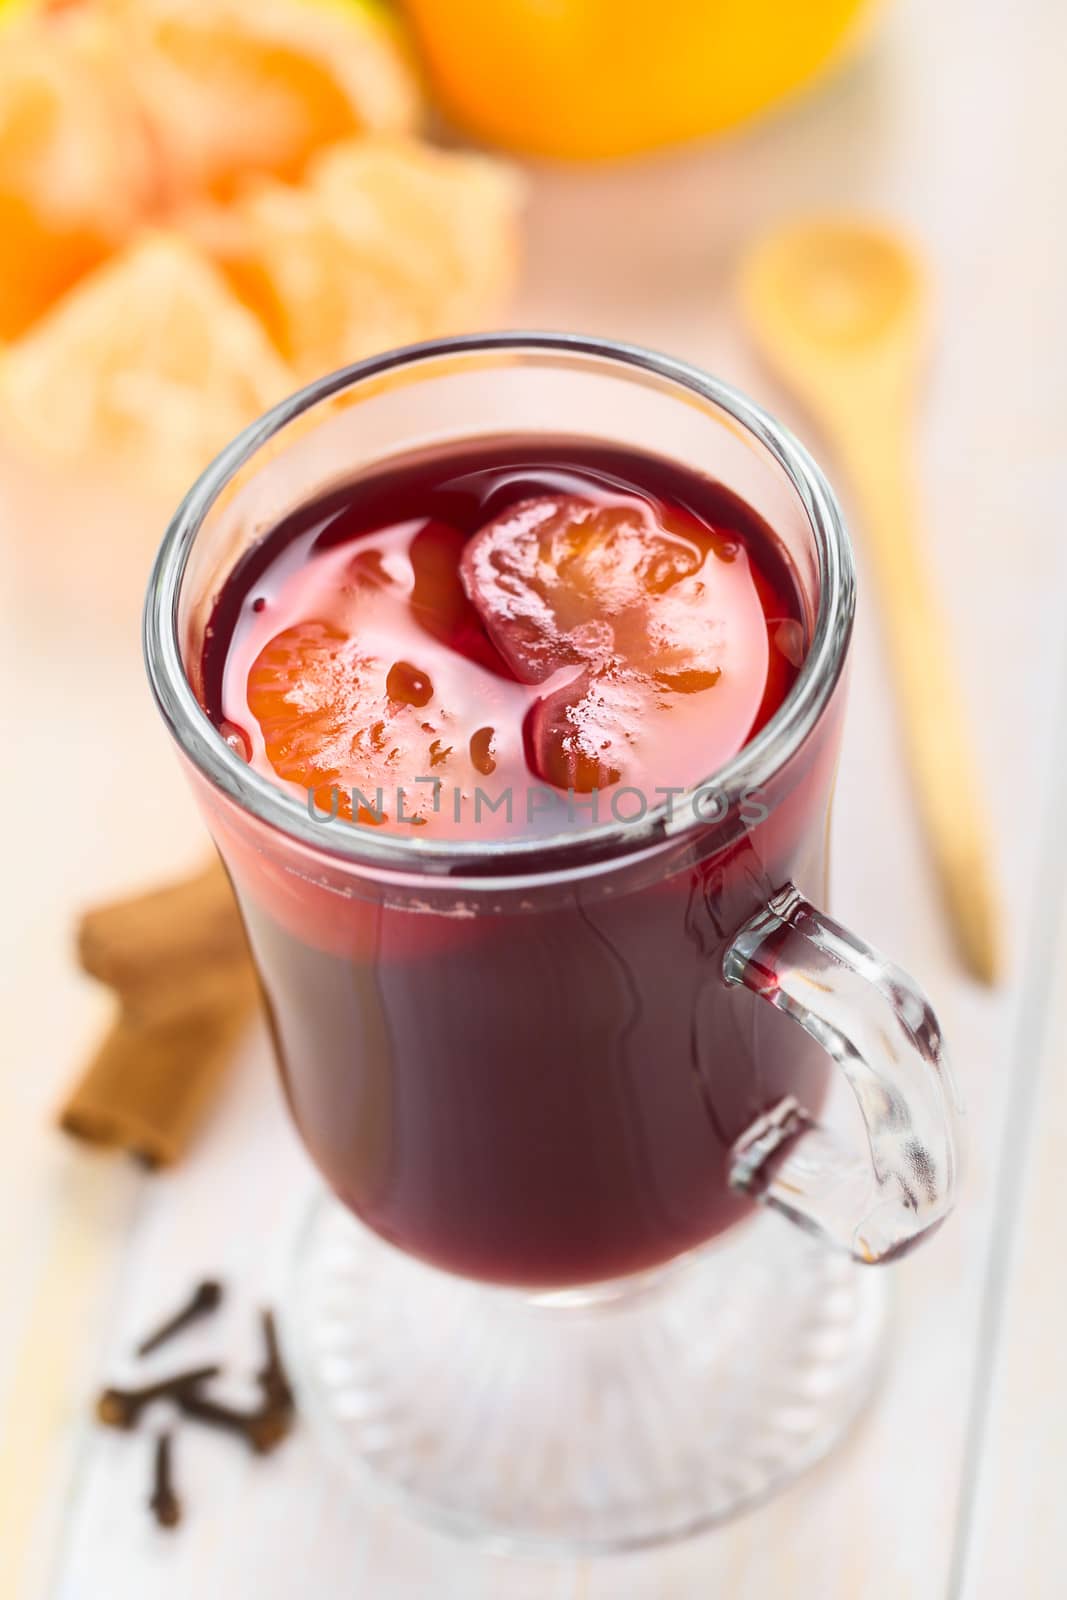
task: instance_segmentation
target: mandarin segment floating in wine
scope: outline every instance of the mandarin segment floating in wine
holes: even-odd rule
[[[587,793],[641,775],[674,769],[672,747],[684,730],[707,745],[708,769],[739,747],[756,716],[770,657],[765,618],[742,546],[678,508],[655,507],[637,497],[585,500],[573,495],[521,501],[480,530],[467,545],[461,565],[466,586],[490,636],[521,681],[537,685],[570,666],[587,669],[532,706],[525,730],[530,768],[556,787]],[[716,706],[687,707],[677,699],[718,689]]]
[[[585,794],[619,783],[635,747],[638,729],[656,712],[647,677],[614,661],[585,673],[575,682],[535,703],[528,718],[528,747],[530,764],[539,776],[557,787]]]
[[[720,669],[714,654],[725,642],[716,607],[731,605],[729,574],[715,571],[719,560],[727,566],[739,555],[738,547],[691,517],[654,508],[635,496],[585,500],[573,495],[525,500],[494,519],[470,540],[462,558],[463,581],[492,638],[520,680],[539,684],[564,665],[605,661],[615,654],[640,668],[698,672],[704,688],[714,684]]]
[[[375,820],[381,812],[392,814],[397,786],[406,787],[408,819],[422,818],[433,794],[415,782],[416,776],[440,764],[440,736],[448,723],[439,706],[429,708],[434,689],[428,675],[404,661],[391,664],[364,651],[358,640],[331,624],[309,619],[277,634],[256,657],[247,679],[247,706],[260,729],[268,762],[275,775],[311,791],[322,808],[349,818],[352,814],[351,790],[358,789],[370,804],[356,804],[360,821]],[[378,790],[383,791],[383,805],[375,804]]]

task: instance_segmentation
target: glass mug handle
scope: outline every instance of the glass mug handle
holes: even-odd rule
[[[789,1095],[754,1122],[731,1148],[730,1186],[766,1204],[865,1263],[881,1263],[899,1256],[939,1226],[951,1209],[958,1180],[960,1104],[936,1018],[924,994],[907,974],[813,907],[789,883],[739,930],[726,952],[722,969],[728,985],[741,985],[793,1019],[820,1044],[849,1081],[863,1118],[866,1148],[849,1149],[846,1141],[819,1124]]]

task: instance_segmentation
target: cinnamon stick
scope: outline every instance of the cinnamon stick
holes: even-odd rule
[[[114,989],[119,1005],[118,1016],[58,1110],[59,1127],[74,1137],[131,1151],[150,1165],[169,1165],[181,1157],[214,1101],[254,1004],[255,986],[242,928],[222,866],[215,864],[179,883],[87,912],[77,932],[77,950],[84,969]]]
[[[162,1022],[181,1017],[191,1009],[226,1008],[236,985],[249,971],[247,947],[229,881],[217,860],[202,871],[176,883],[88,911],[82,918],[77,933],[77,953],[82,969],[117,991],[128,1020]]]

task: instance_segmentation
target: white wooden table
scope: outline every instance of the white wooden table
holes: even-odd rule
[[[203,850],[199,826],[142,681],[136,633],[140,588],[167,509],[118,502],[113,492],[0,475],[5,814],[3,1076],[0,1137],[0,1597],[185,1600],[192,1596],[624,1600],[724,1596],[734,1600],[886,1600],[1067,1594],[1067,1530],[1059,1510],[1067,1458],[1066,1303],[1059,1215],[1064,1142],[1067,938],[1067,702],[1063,315],[1067,236],[1055,210],[1064,192],[1061,73],[1067,34],[1057,0],[1023,0],[1010,10],[979,0],[904,0],[886,20],[875,51],[819,96],[775,122],[717,147],[618,169],[532,173],[529,266],[520,313],[529,324],[615,334],[678,352],[739,382],[811,435],[747,355],[730,302],[737,252],[758,228],[796,212],[853,207],[900,219],[929,251],[942,307],[922,452],[930,553],[953,622],[999,836],[1012,972],[997,995],[978,992],[957,971],[913,822],[871,596],[864,596],[835,821],[836,913],[913,970],[937,1001],[969,1104],[970,1164],[958,1215],[935,1242],[898,1267],[894,1363],[875,1406],[845,1448],[770,1506],[703,1540],[623,1560],[545,1565],[484,1556],[350,1493],[303,1430],[266,1465],[247,1460],[227,1440],[188,1431],[179,1440],[188,1522],[175,1537],[158,1534],[143,1511],[148,1446],[103,1432],[87,1418],[92,1388],[180,1286],[211,1269],[240,1289],[224,1325],[235,1359],[252,1350],[252,1308],[274,1293],[309,1172],[282,1113],[262,1037],[253,1039],[205,1138],[177,1173],[153,1177],[68,1147],[49,1128],[50,1107],[106,1015],[106,999],[73,969],[68,946],[75,908],[190,865]]]

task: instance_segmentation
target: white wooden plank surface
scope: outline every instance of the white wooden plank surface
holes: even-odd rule
[[[787,404],[748,359],[727,292],[738,250],[759,226],[799,211],[859,206],[909,223],[932,257],[942,309],[922,451],[930,551],[953,623],[1001,837],[1013,975],[1000,995],[982,995],[956,973],[914,827],[870,598],[858,632],[849,724],[835,819],[836,912],[913,969],[937,999],[970,1105],[971,1158],[960,1215],[934,1244],[899,1267],[895,1361],[876,1407],[840,1454],[766,1509],[698,1542],[621,1561],[551,1565],[491,1559],[349,1493],[303,1433],[268,1463],[247,1463],[223,1440],[183,1434],[178,1444],[190,1515],[178,1537],[156,1535],[143,1513],[145,1452],[91,1428],[85,1410],[92,1383],[183,1280],[215,1267],[241,1287],[226,1324],[235,1356],[247,1348],[252,1307],[275,1288],[308,1173],[270,1082],[264,1041],[255,1040],[204,1143],[177,1175],[149,1180],[67,1150],[47,1130],[47,1110],[106,1011],[100,995],[72,972],[66,949],[74,907],[193,860],[198,826],[141,681],[136,632],[138,592],[165,508],[121,504],[105,491],[49,487],[50,521],[31,534],[40,491],[0,472],[1,637],[12,727],[2,798],[9,841],[3,952],[5,1049],[0,1135],[0,1595],[88,1600],[232,1593],[281,1600],[295,1595],[590,1600],[799,1597],[940,1600],[961,1577],[968,1596],[1063,1594],[1067,1580],[1055,1516],[1066,1426],[1056,1358],[1064,1314],[1056,1287],[1059,1067],[1067,1020],[1061,1004],[1048,1018],[1036,1123],[1015,1137],[1019,1039],[1039,1038],[1044,989],[1019,985],[1042,896],[1063,896],[1034,818],[1053,771],[1047,731],[1064,711],[1058,643],[1067,588],[1062,546],[1062,382],[1052,356],[1065,235],[1051,198],[1058,154],[1052,78],[1067,43],[1061,7],[1027,0],[1007,12],[985,0],[900,0],[869,59],[789,116],[718,147],[617,169],[532,172],[526,321],[641,339],[717,368],[787,415]],[[1017,1195],[1015,1234],[997,1230],[1001,1207]]]
[[[1022,1006],[1009,1063],[1012,1099],[1005,1118],[1002,1179],[998,1193],[1001,1221],[987,1273],[985,1302],[978,1332],[979,1368],[972,1405],[967,1484],[958,1523],[956,1577],[958,1592],[969,1600],[986,1600],[1010,1589],[1032,1600],[1055,1600],[1067,1586],[1067,1552],[1061,1506],[1067,1459],[1067,1382],[1064,1378],[1067,1319],[1061,1215],[1067,1112],[1067,1076],[1063,1069],[1067,1035],[1067,872],[1067,839],[1063,827],[1063,799],[1067,792],[1067,696],[1063,697],[1052,738],[1059,780],[1046,799],[1041,839],[1045,873],[1030,940]],[[1067,493],[1067,470],[1059,476],[1060,495]]]

